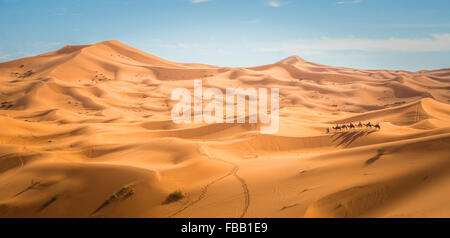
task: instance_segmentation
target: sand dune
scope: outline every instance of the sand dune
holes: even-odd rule
[[[450,217],[450,69],[413,72],[389,70],[362,70],[328,66],[306,61],[294,55],[274,64],[245,68],[234,68],[172,62],[141,51],[116,41],[107,41],[91,45],[68,46],[56,51],[0,64],[0,217]],[[170,100],[171,91],[178,87],[193,88],[193,80],[203,79],[203,86],[220,88],[280,87],[280,129],[275,135],[260,134],[257,124],[176,124],[171,120],[170,111],[175,102]],[[381,130],[362,128],[325,133],[325,129],[340,123],[380,122]],[[180,199],[173,198],[170,194],[179,189],[185,196]]]

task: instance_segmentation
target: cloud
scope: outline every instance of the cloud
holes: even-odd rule
[[[339,1],[335,3],[340,5],[344,4],[358,4],[363,2],[363,0],[352,0],[350,1]]]
[[[0,60],[6,60],[12,57],[10,56],[12,55],[2,53],[1,51],[0,53]]]
[[[326,38],[326,37],[315,40],[302,40],[287,42],[275,45],[265,46],[258,48],[257,51],[264,52],[277,52],[300,53],[305,52],[314,53],[321,53],[329,51],[372,51],[415,52],[427,52],[450,51],[450,34],[434,34],[427,38],[394,38],[380,39],[358,38]]]
[[[31,53],[22,52],[18,52],[8,53],[0,52],[0,62],[5,62],[20,58],[21,58],[32,55]]]
[[[191,2],[195,4],[200,3],[207,2],[210,0],[191,0]]]
[[[218,51],[216,52],[222,55],[233,55],[231,53],[221,48],[219,48],[215,51]]]
[[[270,1],[268,4],[269,6],[274,7],[279,7],[281,5],[280,2],[276,1]]]
[[[448,28],[450,27],[450,23],[422,23],[418,24],[416,23],[414,24],[391,24],[383,25],[383,27],[389,27],[406,28]]]
[[[153,45],[157,47],[171,49],[180,49],[180,50],[197,48],[201,48],[201,45],[193,43],[175,42],[165,42],[158,39],[153,39],[154,44]]]
[[[172,44],[163,44],[162,46],[167,48],[176,49],[186,49],[193,48],[194,46],[189,44],[183,43],[176,43]]]

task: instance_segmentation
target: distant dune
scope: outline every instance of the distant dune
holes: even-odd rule
[[[321,65],[292,56],[273,64],[254,67],[235,68],[171,62],[115,41],[107,41],[91,45],[68,46],[56,51],[0,64],[0,217],[450,217],[450,69],[413,72],[393,70],[362,70]],[[228,88],[280,88],[280,128],[277,134],[262,135],[255,124],[174,124],[169,113],[176,102],[169,100],[172,89],[179,87],[192,89],[194,80],[203,80],[203,87]],[[325,133],[325,129],[341,123],[380,123],[381,129],[362,127]]]

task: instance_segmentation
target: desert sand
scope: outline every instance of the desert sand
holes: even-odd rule
[[[329,66],[308,62],[297,56],[292,56],[273,64],[255,67],[230,68],[199,64],[175,63],[141,51],[116,41],[106,41],[91,45],[68,46],[56,51],[0,64],[0,217],[450,217],[450,69],[413,72],[393,70],[363,70]],[[169,99],[172,89],[179,87],[192,88],[194,80],[203,80],[203,86],[219,88],[280,88],[280,129],[275,135],[260,134],[256,124],[174,124],[169,113],[176,102]],[[380,123],[381,129],[361,128],[325,133],[325,129],[339,123]],[[185,196],[180,199],[169,199],[173,191],[179,191]]]

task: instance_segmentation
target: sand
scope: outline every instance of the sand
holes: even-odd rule
[[[387,70],[362,70],[329,66],[308,62],[294,55],[274,64],[247,68],[234,68],[170,62],[115,41],[107,41],[91,45],[65,47],[53,52],[0,64],[0,217],[450,217],[450,69],[414,72]],[[177,102],[170,100],[170,92],[177,87],[193,88],[193,80],[203,79],[203,86],[221,88],[280,88],[280,130],[274,135],[261,134],[256,124],[174,124],[170,116],[171,107]],[[381,130],[362,128],[325,133],[327,127],[358,121],[380,123]],[[173,195],[178,190],[183,196]]]

